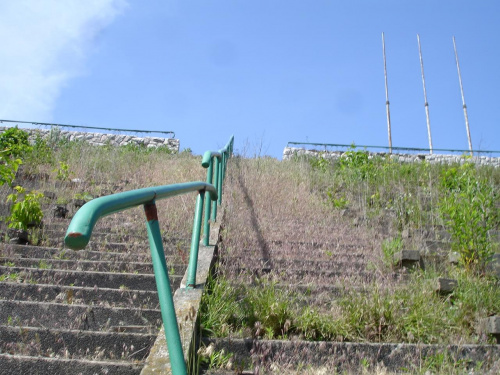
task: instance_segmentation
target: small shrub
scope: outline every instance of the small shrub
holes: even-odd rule
[[[349,201],[346,199],[345,195],[341,195],[336,192],[336,189],[332,188],[330,188],[326,191],[327,197],[327,202],[331,205],[336,209],[345,209],[349,205]]]
[[[52,165],[55,163],[55,159],[54,148],[49,145],[49,143],[38,135],[36,136],[31,150],[24,155],[24,158],[27,164],[33,168],[37,166],[45,164]]]
[[[469,162],[458,167],[451,168],[443,172],[440,181],[442,196],[439,206],[441,214],[452,236],[452,248],[460,254],[461,263],[468,269],[481,268],[490,260],[493,250],[491,242],[488,238],[488,231],[495,228],[498,222],[498,212],[495,206],[496,194],[495,188],[484,178],[478,176],[475,166]]]
[[[325,153],[321,151],[317,157],[312,157],[309,159],[309,163],[312,169],[324,173],[329,169],[331,165],[330,160],[324,157]]]
[[[43,217],[43,213],[41,209],[41,200],[44,196],[43,194],[36,191],[32,191],[27,193],[25,189],[20,186],[15,187],[16,192],[7,196],[7,202],[12,201],[11,214],[7,219],[8,227],[11,228],[23,230],[27,230],[29,226],[35,226],[40,224]]]
[[[31,151],[32,147],[28,141],[29,135],[26,131],[19,129],[16,125],[16,127],[9,128],[3,132],[0,136],[0,150],[4,150],[5,153],[10,156],[17,157]]]
[[[59,168],[57,168],[52,171],[56,173],[56,179],[62,181],[67,181],[69,180],[72,173],[69,168],[68,164],[60,160],[59,164]]]
[[[0,186],[6,184],[12,187],[12,183],[16,175],[17,170],[22,163],[21,159],[12,158],[4,151],[0,151]]]
[[[403,242],[401,238],[395,238],[393,239],[387,239],[383,241],[382,245],[383,261],[385,265],[389,267],[393,267],[395,263],[395,256],[398,252],[402,250],[403,246]]]

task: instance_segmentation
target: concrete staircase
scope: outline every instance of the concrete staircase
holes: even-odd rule
[[[382,286],[403,283],[408,279],[408,272],[405,268],[381,272],[381,245],[383,240],[394,234],[391,212],[383,213],[379,219],[369,221],[361,211],[340,211],[323,215],[313,212],[325,209],[311,201],[309,209],[299,202],[310,195],[306,187],[297,184],[283,192],[276,188],[277,180],[284,174],[283,169],[275,171],[263,161],[261,166],[250,166],[243,161],[234,160],[231,167],[225,205],[224,233],[220,245],[220,260],[219,273],[236,285],[243,282],[249,288],[258,288],[262,279],[290,292],[297,303],[329,313],[336,298],[347,293],[364,293],[367,285],[374,283]],[[232,355],[230,368],[202,369],[203,373],[211,374],[304,373],[308,374],[359,373],[398,373],[406,368],[410,374],[419,369],[423,358],[441,353],[445,350],[456,361],[485,364],[485,369],[500,357],[500,345],[451,345],[447,346],[418,344],[323,341],[319,342],[306,341],[302,336],[289,336],[287,340],[268,340],[257,326],[252,331],[227,337],[202,337],[203,345],[216,352]],[[406,232],[405,240],[426,256],[426,262],[435,262],[437,256],[447,261],[449,250],[449,236],[439,228],[430,228],[425,231]],[[498,361],[491,373],[500,369]],[[252,181],[247,175],[258,176]],[[279,182],[283,187],[288,183]]]
[[[139,374],[161,327],[161,317],[145,227],[134,228],[127,234],[123,234],[123,218],[106,218],[97,224],[91,243],[85,251],[74,251],[63,247],[62,241],[70,219],[53,219],[48,205],[44,210],[47,222],[42,229],[43,246],[0,243],[0,373],[8,374]],[[178,288],[186,268],[185,259],[180,253],[188,248],[184,239],[170,239],[164,244],[173,292]]]

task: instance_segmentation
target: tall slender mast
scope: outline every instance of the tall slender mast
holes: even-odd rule
[[[465,101],[460,68],[456,46],[455,38],[453,35],[453,42],[456,61],[459,80],[460,87],[463,106],[464,115],[465,119],[466,129],[468,140],[469,148],[471,156],[473,155],[472,145],[470,131],[469,123],[468,119],[467,108]]]
[[[424,98],[424,103],[426,114],[427,127],[429,144],[430,154],[434,153],[433,152],[432,140],[431,133],[430,123],[429,110],[429,105],[427,99],[425,80],[423,62],[421,49],[420,38],[418,34],[417,33],[417,38],[419,50],[420,61],[423,86]]]
[[[386,105],[387,121],[388,131],[389,151],[392,155],[392,141],[391,130],[390,109],[389,107],[390,105],[388,93],[388,88],[387,71],[386,62],[385,41],[384,34],[382,31],[383,56],[384,60],[384,69],[385,85]]]

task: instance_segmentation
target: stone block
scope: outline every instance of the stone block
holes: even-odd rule
[[[407,268],[421,267],[422,266],[422,262],[420,254],[421,253],[417,250],[402,250],[402,251],[396,254],[395,259],[402,267]]]
[[[448,256],[448,262],[454,265],[458,265],[460,261],[460,254],[457,252],[450,252]]]
[[[436,289],[435,287],[436,292],[437,292],[442,295],[446,295],[450,294],[457,288],[458,284],[457,280],[453,279],[443,278],[438,278],[436,281]]]
[[[500,316],[492,316],[481,320],[480,325],[481,333],[493,336],[496,340],[498,345],[499,343],[500,345]]]
[[[451,244],[449,242],[437,241],[428,240],[424,242],[423,250],[424,250],[426,254],[433,255],[439,255],[440,253],[447,252],[452,249],[451,248]]]

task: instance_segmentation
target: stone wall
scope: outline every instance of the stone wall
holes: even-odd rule
[[[157,137],[140,137],[122,134],[112,134],[96,133],[72,131],[61,130],[60,128],[44,129],[32,129],[24,128],[23,130],[30,134],[30,140],[34,139],[38,136],[44,139],[63,139],[71,141],[83,140],[93,145],[104,145],[109,144],[115,146],[122,146],[130,144],[143,145],[149,148],[153,147],[166,146],[173,152],[179,152],[180,143],[178,139]],[[0,127],[0,134],[4,132],[8,127]]]
[[[496,167],[500,167],[500,157],[480,156],[475,156],[471,158],[463,155],[423,154],[398,154],[392,153],[390,157],[400,162],[415,162],[426,161],[433,164],[445,163],[449,164],[456,163],[472,162],[479,165],[490,165]],[[336,159],[342,157],[344,151],[327,151],[309,150],[301,148],[289,147],[285,147],[283,154],[283,160],[291,159],[294,155],[299,156],[317,156],[321,154],[324,158]],[[388,153],[382,153],[370,152],[369,157],[380,156],[385,157]]]

